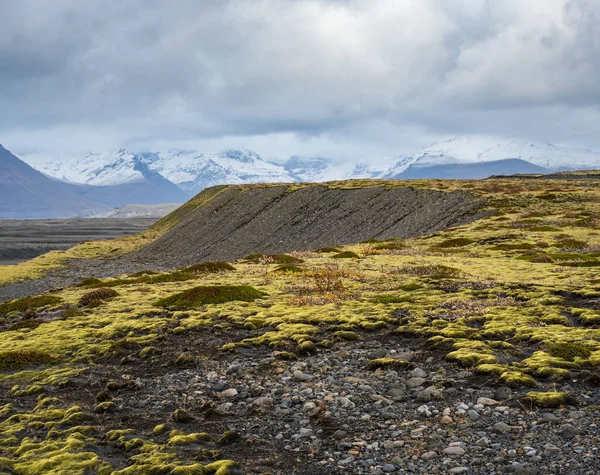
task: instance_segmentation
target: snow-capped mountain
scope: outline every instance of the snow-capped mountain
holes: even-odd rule
[[[139,156],[122,149],[116,152],[107,152],[53,156],[49,154],[39,153],[22,157],[29,165],[49,176],[67,182],[95,186],[111,186],[142,181],[146,178],[140,168]]]
[[[206,153],[173,149],[147,153],[134,153],[124,150],[66,156],[54,156],[46,154],[27,155],[22,157],[25,162],[51,178],[86,187],[79,193],[90,199],[111,206],[182,202],[205,188],[213,185],[274,182],[318,182],[351,178],[484,178],[495,174],[548,173],[553,171],[600,168],[600,153],[596,152],[531,142],[501,140],[478,137],[459,137],[435,143],[412,154],[355,163],[335,161],[320,157],[293,156],[285,161],[273,162],[262,159],[258,154],[248,150],[228,150],[218,153]]]
[[[190,195],[194,195],[206,187],[222,184],[260,183],[271,182],[293,182],[297,180],[282,166],[264,160],[257,154],[248,150],[228,150],[214,154],[177,150],[167,150],[154,153],[139,154],[149,168],[157,172],[174,183]]]
[[[150,169],[145,161],[138,155],[122,150],[116,152],[90,153],[82,155],[54,156],[47,154],[24,155],[23,160],[35,169],[56,180],[79,186],[78,193],[89,199],[110,207],[118,207],[130,204],[184,203],[189,197],[184,191],[155,171]]]
[[[293,156],[286,161],[282,163],[283,167],[294,177],[294,181],[303,182],[321,182],[337,180],[349,177],[347,164],[337,163],[329,159],[321,157],[313,157]]]
[[[387,172],[384,176],[389,178],[398,177],[409,168],[421,168],[492,162],[510,159],[518,159],[549,171],[555,171],[600,168],[600,153],[589,150],[576,149],[547,144],[523,141],[502,141],[492,140],[482,137],[456,137],[441,142],[437,142],[411,155],[398,157],[397,161]]]

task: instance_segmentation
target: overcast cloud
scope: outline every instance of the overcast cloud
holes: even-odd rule
[[[357,158],[409,152],[438,138],[458,134],[477,134],[528,139],[600,149],[600,2],[596,0],[317,0],[85,0],[0,0],[0,143],[21,153],[39,150],[83,149],[100,150],[123,147],[139,150],[167,147],[192,147],[212,152],[227,147],[249,147],[268,157],[283,157],[298,153]]]

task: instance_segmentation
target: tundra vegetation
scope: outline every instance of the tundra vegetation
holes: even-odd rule
[[[161,374],[163,368],[184,368],[252,349],[274,354],[278,360],[295,360],[370,337],[415,339],[448,362],[485,376],[490,384],[505,384],[521,390],[532,408],[566,405],[570,397],[554,390],[557,381],[597,372],[600,360],[600,182],[570,177],[552,180],[507,178],[465,182],[436,180],[410,182],[411,187],[444,190],[464,189],[485,198],[486,217],[466,225],[410,240],[372,241],[343,246],[338,243],[315,251],[267,256],[255,254],[233,263],[202,263],[165,273],[145,272],[108,279],[86,279],[76,286],[0,304],[0,382],[2,386],[0,434],[0,472],[24,474],[51,473],[176,473],[228,475],[247,460],[237,460],[236,444],[253,444],[206,417],[206,430],[191,432],[186,429],[195,416],[175,405],[169,414],[151,409],[135,420],[111,401],[120,393],[135,392],[135,373]],[[87,242],[65,252],[53,252],[9,269],[0,267],[0,283],[35,277],[71,258],[82,259],[126,254],[157,238],[187,213],[209,201],[222,186],[205,191],[142,235],[103,242]],[[381,357],[364,363],[369,371],[409,369],[409,362]],[[330,183],[331,187],[408,186],[397,182],[358,181]],[[96,393],[76,389],[87,380]]]

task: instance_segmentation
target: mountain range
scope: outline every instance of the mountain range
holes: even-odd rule
[[[0,217],[49,217],[98,214],[114,208],[132,204],[147,205],[162,203],[182,203],[206,187],[221,184],[276,182],[319,182],[338,179],[361,178],[402,179],[431,178],[457,178],[470,179],[485,178],[492,175],[539,174],[568,170],[600,168],[600,153],[589,150],[575,149],[533,142],[492,140],[476,137],[457,137],[433,144],[412,154],[383,159],[341,164],[327,158],[294,156],[285,161],[278,162],[265,160],[250,150],[228,150],[218,153],[177,150],[137,153],[124,151],[63,155],[39,153],[22,156],[20,160],[5,149],[0,149]],[[13,190],[16,184],[17,169],[22,175],[18,193]],[[51,190],[51,199],[40,198],[42,190]]]

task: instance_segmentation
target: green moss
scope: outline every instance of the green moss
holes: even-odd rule
[[[548,367],[542,367],[535,370],[535,375],[544,378],[555,380],[560,380],[568,378],[570,375],[570,371],[566,369],[562,368]]]
[[[569,404],[571,401],[571,396],[567,393],[550,391],[552,392],[531,392],[527,393],[523,399],[524,402],[530,404],[540,407],[558,407]]]
[[[139,356],[140,358],[145,359],[158,355],[162,353],[160,349],[158,347],[152,346],[147,346],[140,351]]]
[[[467,367],[471,367],[476,366],[482,364],[495,364],[499,361],[496,357],[490,354],[480,353],[471,350],[467,348],[461,348],[461,349],[451,352],[446,355],[446,359],[453,361],[459,362],[463,366]]]
[[[475,241],[469,238],[454,238],[450,239],[440,242],[432,247],[442,249],[463,247],[474,243]]]
[[[370,300],[375,303],[388,304],[396,304],[400,303],[413,302],[414,300],[413,296],[407,295],[396,296],[392,295],[381,295]]]
[[[14,312],[34,311],[47,306],[56,306],[63,302],[61,298],[55,295],[44,294],[39,296],[29,297],[4,302],[0,304],[0,315],[5,315]]]
[[[304,354],[314,352],[316,348],[313,342],[309,340],[303,342],[298,345],[298,352]]]
[[[496,374],[500,375],[506,371],[506,367],[500,364],[479,364],[475,369],[475,373],[486,374]]]
[[[218,286],[201,286],[161,299],[155,303],[155,306],[169,308],[175,310],[185,310],[197,308],[203,305],[212,304],[217,304],[234,301],[243,301],[250,302],[263,297],[267,295],[266,294],[250,286],[244,285],[240,286],[228,285],[222,285]]]
[[[379,358],[371,360],[367,363],[367,368],[371,370],[381,369],[396,369],[394,370],[403,369],[408,369],[412,367],[411,363],[405,360],[389,358]]]
[[[206,433],[193,433],[188,435],[184,435],[176,433],[169,438],[167,445],[174,446],[183,446],[193,444],[198,444],[204,442],[208,442],[212,441],[212,437]]]
[[[96,405],[94,409],[94,413],[99,414],[103,414],[105,413],[114,411],[116,409],[116,405],[112,402],[108,401],[104,402],[102,402]]]
[[[231,475],[235,472],[239,465],[235,462],[230,460],[220,460],[204,466],[204,469],[207,474],[218,475]]]
[[[18,350],[14,351],[0,351],[0,371],[19,369],[26,367],[53,363],[57,361],[56,357],[44,351],[38,350]]]
[[[591,349],[587,346],[578,343],[566,342],[558,342],[556,343],[552,343],[548,345],[548,352],[553,356],[564,359],[568,361],[573,361],[577,357],[583,358],[585,359],[590,357],[591,353]]]
[[[498,244],[491,249],[496,250],[527,250],[534,249],[536,246],[532,244],[528,243],[513,243],[515,244],[508,243],[504,243],[502,244]]]
[[[158,436],[162,435],[166,433],[168,429],[166,425],[167,424],[159,424],[155,426],[150,434],[150,435],[154,436]]]
[[[356,259],[360,258],[360,256],[354,252],[352,251],[344,251],[331,256],[331,258],[336,259],[347,259],[349,258]]]
[[[518,371],[506,371],[500,375],[500,380],[507,385],[512,387],[529,386],[535,386],[536,384],[535,380],[530,376]]]
[[[585,248],[588,244],[584,241],[569,238],[554,242],[554,246],[561,249],[578,249]]]
[[[196,357],[192,354],[187,352],[183,352],[185,353],[180,354],[175,361],[175,364],[180,367],[186,367],[194,365],[197,361]]]

